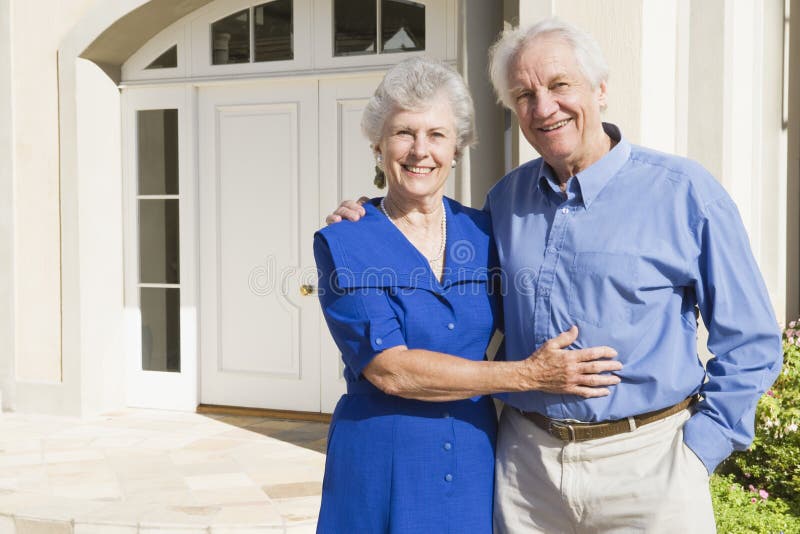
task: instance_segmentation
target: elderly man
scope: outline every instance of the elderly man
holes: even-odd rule
[[[581,332],[574,348],[602,345],[614,346],[624,367],[618,374],[622,380],[607,396],[590,399],[538,392],[505,394],[497,447],[494,529],[499,533],[558,532],[713,532],[715,528],[708,486],[708,474],[735,449],[744,449],[753,439],[755,404],[780,371],[781,345],[777,323],[735,205],[717,181],[697,163],[630,144],[616,126],[601,122],[601,110],[606,106],[608,68],[598,46],[589,35],[555,18],[504,33],[491,52],[491,76],[501,102],[516,113],[523,135],[542,157],[511,171],[489,193],[485,207],[491,214],[500,260],[509,284],[504,295],[506,357],[523,358],[546,340],[576,324]],[[712,358],[704,368],[697,355],[696,308],[707,325]],[[345,206],[337,213],[353,215]]]

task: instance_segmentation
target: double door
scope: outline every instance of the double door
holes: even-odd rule
[[[299,78],[203,86],[197,92],[197,124],[198,316],[199,398],[201,403],[313,412],[330,412],[344,389],[339,354],[325,326],[314,290],[317,277],[312,248],[313,234],[324,222],[324,218],[342,199],[379,194],[372,184],[373,156],[359,128],[364,105],[382,77],[376,74],[325,78]]]

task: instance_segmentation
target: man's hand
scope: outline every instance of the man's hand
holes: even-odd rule
[[[530,385],[529,389],[553,393],[571,394],[588,398],[606,396],[611,393],[607,386],[617,385],[622,379],[612,374],[600,374],[600,373],[617,371],[622,368],[621,362],[609,360],[618,355],[614,349],[604,346],[570,350],[565,349],[578,338],[578,328],[573,325],[571,329],[548,341],[526,359],[521,361],[523,379]]]
[[[365,211],[362,205],[370,199],[367,197],[363,196],[357,200],[359,201],[344,200],[334,212],[326,217],[326,224],[329,225],[340,222],[344,219],[355,222],[365,215]]]

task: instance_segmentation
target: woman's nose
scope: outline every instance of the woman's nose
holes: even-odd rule
[[[412,154],[416,157],[423,157],[427,155],[429,150],[428,146],[428,142],[423,135],[415,136],[414,141],[411,148]]]

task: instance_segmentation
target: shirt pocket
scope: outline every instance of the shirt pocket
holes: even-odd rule
[[[621,321],[632,322],[635,305],[637,301],[636,293],[638,286],[638,257],[630,254],[599,252],[578,252],[575,256],[570,272],[570,288],[568,309],[571,317],[602,328],[610,328]]]

